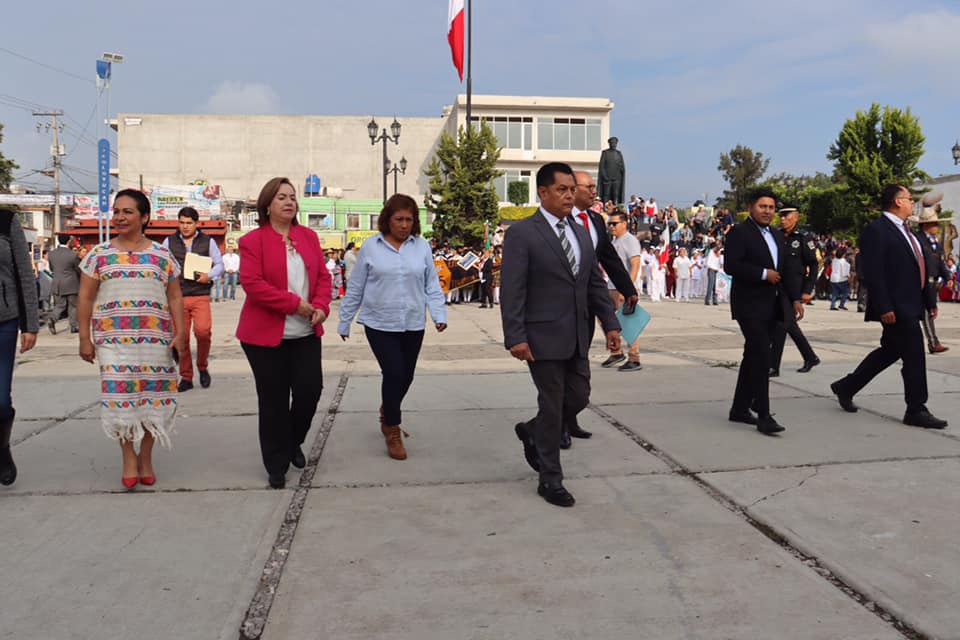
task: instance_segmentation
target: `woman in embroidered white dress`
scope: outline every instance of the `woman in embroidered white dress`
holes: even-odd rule
[[[82,276],[78,302],[80,333],[79,356],[87,362],[99,361],[101,384],[101,418],[103,428],[109,437],[119,441],[123,457],[122,484],[130,491],[136,484],[153,485],[156,480],[152,462],[152,449],[156,441],[169,448],[176,410],[177,374],[172,349],[183,349],[183,333],[170,319],[183,316],[183,302],[178,280],[179,267],[167,249],[143,235],[150,219],[150,202],[142,192],[127,188],[116,195],[111,225],[118,233],[112,241],[96,246],[81,263]],[[134,448],[140,443],[139,455]]]

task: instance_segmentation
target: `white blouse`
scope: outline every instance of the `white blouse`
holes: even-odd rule
[[[299,253],[287,251],[287,260],[288,291],[297,295],[302,299],[309,301],[309,284],[305,265]],[[295,313],[286,316],[284,326],[283,339],[292,339],[305,337],[313,334],[314,330],[310,323],[310,320]]]

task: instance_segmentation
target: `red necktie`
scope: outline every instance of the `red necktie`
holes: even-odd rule
[[[917,240],[909,228],[908,224],[904,221],[904,227],[906,231],[908,238],[909,239],[919,266],[920,276],[920,286],[921,290],[924,288],[926,279],[925,266],[925,262]]]
[[[585,229],[589,232],[588,214],[585,212],[579,212],[578,216],[582,223]]]

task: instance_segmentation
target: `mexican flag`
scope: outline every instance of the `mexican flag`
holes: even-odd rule
[[[448,11],[448,32],[447,36],[451,51],[453,63],[457,70],[461,81],[463,81],[464,55],[464,0],[449,0]]]

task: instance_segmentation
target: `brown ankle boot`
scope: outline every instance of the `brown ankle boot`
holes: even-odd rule
[[[402,440],[401,434],[409,438],[409,434],[402,430],[400,426],[387,426],[385,425],[380,428],[384,436],[389,456],[394,459],[399,460],[405,460],[407,456]]]

